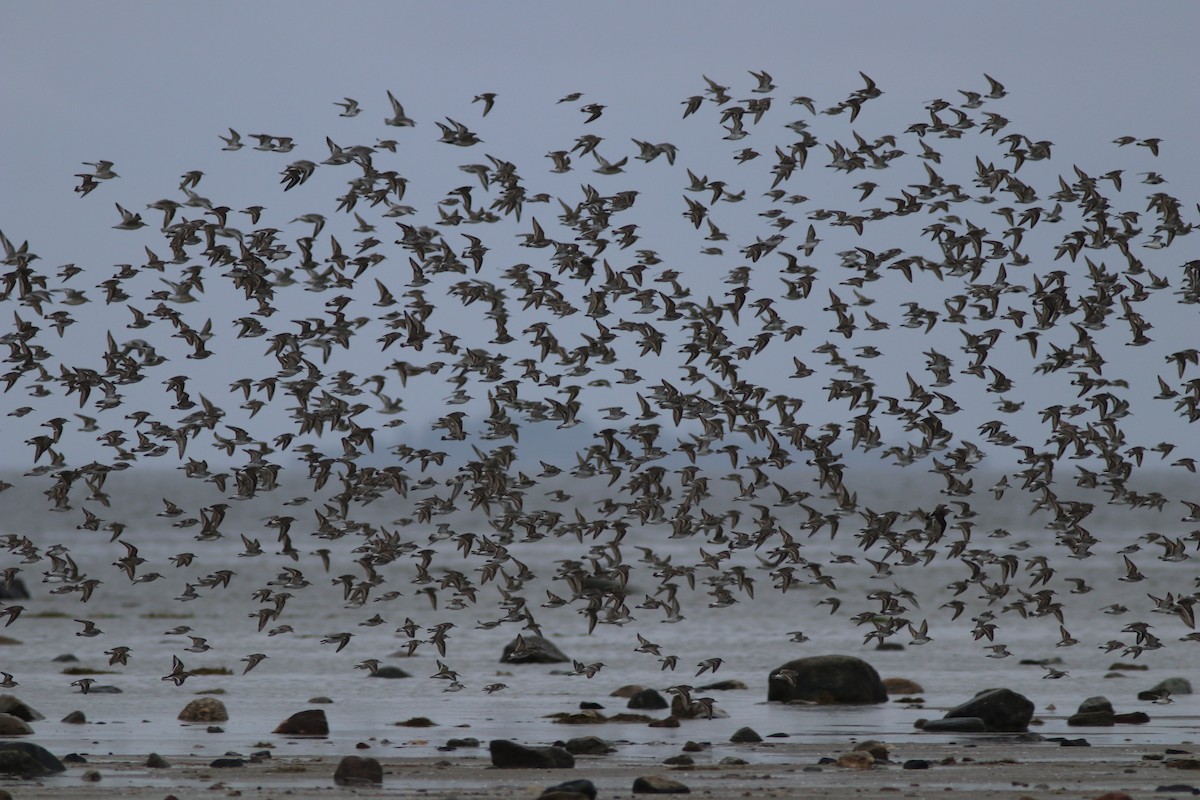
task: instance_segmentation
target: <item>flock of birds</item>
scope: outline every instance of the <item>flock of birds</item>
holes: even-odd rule
[[[551,108],[576,117],[580,134],[520,168],[487,145],[486,117],[503,108],[503,96],[476,95],[477,122],[413,120],[390,91],[383,121],[397,137],[343,145],[227,130],[221,150],[279,161],[280,184],[263,195],[294,192],[318,210],[273,221],[270,199],[246,207],[202,195],[204,172],[185,172],[173,199],[116,206],[115,230],[140,233],[138,264],[44,267],[33,249],[5,238],[0,298],[13,312],[2,379],[9,419],[23,418],[31,471],[53,511],[45,530],[3,533],[3,581],[95,603],[114,582],[180,581],[180,603],[222,590],[249,592],[259,607],[248,624],[266,638],[295,631],[287,602],[317,581],[339,585],[353,625],[320,640],[340,652],[362,626],[389,625],[386,601],[423,593],[437,610],[466,612],[482,627],[510,626],[521,650],[549,608],[570,607],[588,626],[632,624],[630,647],[676,669],[646,622],[681,620],[689,596],[716,609],[752,600],[754,593],[820,586],[819,605],[861,627],[866,641],[930,642],[931,618],[973,615],[973,636],[992,658],[1011,654],[997,636],[1018,618],[1054,617],[1068,647],[1067,598],[1096,588],[1066,569],[1100,544],[1089,519],[1096,511],[1186,509],[1184,524],[1200,522],[1200,505],[1155,490],[1161,470],[1195,472],[1195,461],[1169,445],[1130,440],[1127,427],[1140,414],[1185,425],[1200,419],[1198,349],[1160,329],[1158,394],[1120,375],[1153,341],[1145,309],[1200,303],[1200,261],[1171,258],[1195,221],[1158,172],[1061,166],[1054,143],[1018,133],[998,110],[1007,90],[996,80],[928,103],[904,130],[861,136],[883,91],[871,78],[830,107],[784,93],[764,71],[741,91],[704,77],[700,92],[683,100],[679,143],[628,140],[604,128],[607,106],[571,93]],[[1196,642],[1193,586],[1182,585],[1135,610],[1110,606],[1122,632],[1102,647],[1136,657],[1177,637]],[[154,469],[160,457],[177,458],[183,478],[215,499],[197,508],[165,500],[157,521],[124,519],[105,486]],[[1200,529],[1176,535],[1136,531],[1123,541],[1113,581],[1140,582],[1145,559],[1185,562],[1200,543]],[[415,208],[402,165],[443,144],[462,149],[461,175],[431,207]],[[867,463],[934,475],[915,508],[873,510],[858,494],[880,474]],[[985,525],[978,505],[1019,496],[1030,504],[1030,525],[1054,545],[1039,549]],[[424,627],[408,617],[396,630],[410,652],[435,648],[449,689],[465,687],[444,659],[459,616]],[[962,577],[923,610],[903,576],[936,560],[961,565]],[[143,559],[129,529],[149,523],[190,544],[164,564]],[[79,197],[102,203],[119,192],[118,164],[98,159],[77,175]],[[581,557],[561,560],[540,580],[529,563],[545,539],[579,542]],[[239,536],[245,561],[273,561],[271,569],[194,570]],[[270,508],[259,530],[229,530],[227,511],[254,500]],[[114,562],[90,564],[74,557],[75,533],[111,543]],[[1122,135],[1114,144],[1140,163],[1153,163],[1164,142]],[[864,601],[837,587],[848,569],[881,579]],[[311,195],[312,178],[338,173],[346,190],[331,201]],[[827,203],[797,193],[833,179],[845,182]],[[211,647],[186,624],[170,632],[196,654]],[[240,373],[227,384],[205,378],[209,356]],[[697,542],[694,559],[662,554],[666,539]],[[71,339],[76,321],[108,329],[104,341]],[[312,491],[283,503],[278,489],[300,475]],[[190,674],[177,652],[165,680],[181,684]],[[340,118],[376,111],[345,97]],[[5,600],[0,617],[15,624],[25,606]],[[366,517],[382,506],[402,519],[382,524]],[[130,647],[109,647],[110,664],[128,663]],[[104,633],[80,613],[80,638]],[[594,676],[604,665],[575,663],[573,674]],[[1041,390],[1060,400],[1025,410]],[[716,656],[699,661],[697,676],[721,666]],[[723,161],[689,162],[695,152],[716,152]],[[70,402],[73,419],[44,412]],[[988,419],[963,429],[955,414]],[[245,656],[247,672],[269,656]]]

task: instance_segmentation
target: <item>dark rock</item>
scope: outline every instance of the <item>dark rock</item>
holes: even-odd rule
[[[1113,790],[1093,798],[1093,800],[1134,800],[1130,795],[1123,791],[1117,790]]]
[[[582,701],[579,705],[580,710],[604,710],[605,706],[599,703],[587,701]]]
[[[1114,722],[1118,724],[1144,724],[1150,722],[1151,718],[1144,712],[1132,712],[1128,713],[1118,714],[1114,716]]]
[[[31,742],[0,742],[0,752],[7,750],[15,750],[23,752],[29,755],[50,772],[61,772],[66,769],[59,760],[43,747]]]
[[[52,659],[51,663],[76,663],[80,660],[72,654],[68,653],[66,654],[62,654]]]
[[[1060,738],[1059,741],[1060,746],[1065,747],[1091,747],[1090,742],[1083,738],[1072,739]]]
[[[30,594],[22,578],[14,578],[10,581],[0,582],[0,600],[26,600],[30,599]]]
[[[560,793],[564,794],[571,793],[580,795],[591,800],[595,800],[597,793],[597,789],[592,781],[585,779],[577,779],[546,787],[540,797],[544,798],[553,793]]]
[[[727,691],[746,690],[748,687],[744,682],[736,679],[730,679],[716,682],[699,687],[694,691]]]
[[[889,761],[892,748],[886,744],[877,740],[866,740],[855,745],[851,750],[869,753],[876,761]]]
[[[1161,785],[1155,788],[1155,792],[1160,793],[1189,794],[1200,794],[1200,789],[1194,786],[1186,784],[1173,784],[1169,785]]]
[[[1115,713],[1110,700],[1103,696],[1094,696],[1088,698],[1081,702],[1077,710],[1080,713],[1085,713],[1099,711],[1106,711],[1110,713]]]
[[[675,716],[669,716],[663,719],[651,721],[648,725],[648,727],[657,728],[675,728],[680,727],[680,722]]]
[[[508,740],[496,740],[488,743],[493,766],[500,768],[527,768],[542,769],[573,768],[575,764],[574,756],[565,749],[557,747],[527,747]]]
[[[333,776],[335,784],[343,786],[382,784],[383,780],[383,772],[379,761],[374,758],[351,755],[342,758],[337,767]]]
[[[151,769],[166,769],[171,767],[170,763],[160,755],[156,753],[151,753],[147,758],[144,766]]]
[[[586,736],[568,739],[563,746],[565,750],[574,755],[605,755],[615,751],[614,746],[597,736]]]
[[[690,740],[683,745],[682,750],[685,752],[699,752],[711,748],[711,744],[707,742],[703,743]]]
[[[9,694],[2,694],[0,697],[0,713],[9,714],[27,722],[39,721],[46,718],[44,716],[13,695]]]
[[[608,718],[599,711],[591,710],[586,710],[573,713],[565,712],[561,712],[551,715],[557,724],[600,724],[606,722]]]
[[[319,696],[311,698],[307,701],[310,704],[331,704],[334,702],[331,698],[324,696]]]
[[[665,765],[674,766],[693,766],[695,762],[693,758],[685,754],[680,754],[666,758],[662,763]]]
[[[1009,689],[999,688],[981,692],[971,699],[946,713],[945,718],[975,717],[982,718],[989,732],[1018,732],[1026,730],[1033,715],[1034,705],[1029,699]]]
[[[931,764],[928,760],[922,759],[909,759],[902,763],[902,768],[906,770],[925,770],[930,768]]]
[[[19,736],[32,734],[33,730],[26,721],[16,716],[4,713],[0,713],[0,736]]]
[[[742,727],[733,733],[730,739],[731,743],[756,743],[764,741],[762,736],[749,727]]]
[[[329,730],[326,715],[322,709],[300,711],[292,715],[281,723],[273,732],[277,734],[288,736],[328,736]]]
[[[1115,662],[1108,667],[1109,670],[1122,671],[1146,671],[1150,668],[1145,664],[1138,664],[1126,662]]]
[[[669,707],[669,702],[656,690],[652,688],[646,688],[631,696],[627,704],[627,708],[645,710],[665,709]]]
[[[797,700],[827,704],[862,704],[887,702],[887,691],[875,669],[858,657],[839,655],[827,655],[796,659],[771,672],[769,677],[768,700],[786,702]],[[786,670],[793,680],[789,681],[779,674]]]
[[[636,778],[631,791],[635,794],[647,793],[651,794],[666,793],[690,793],[690,788],[679,782],[664,777],[651,775]]]
[[[854,769],[870,769],[875,765],[876,760],[870,753],[857,751],[852,751],[839,755],[835,762],[839,767]]]
[[[61,721],[62,722],[68,724],[85,724],[87,720],[85,714],[79,710],[75,710],[66,715]]]
[[[1167,678],[1161,681],[1149,690],[1149,692],[1161,695],[1165,692],[1173,696],[1179,696],[1193,694],[1192,686],[1186,678],[1176,676]]]
[[[613,691],[610,696],[614,697],[629,698],[642,691],[645,687],[638,685],[625,685]]]
[[[725,756],[717,764],[724,766],[736,766],[747,765],[749,762],[744,759],[733,756]]]
[[[516,652],[519,639],[515,639],[504,647],[500,660],[503,663],[527,663],[544,664],[569,663],[570,659],[548,640],[539,636],[520,636],[525,645],[520,652]]]
[[[23,779],[28,779],[49,774],[49,770],[28,753],[10,749],[0,749],[0,775],[17,777]]]
[[[73,752],[67,754],[61,759],[63,764],[79,764],[88,763],[86,758],[82,755]]]
[[[245,766],[245,760],[240,758],[226,757],[222,757],[210,762],[209,766],[215,768],[239,768]]]
[[[411,675],[399,667],[388,665],[380,667],[373,672],[369,673],[369,677],[390,679],[409,678]]]
[[[101,773],[97,770],[86,770],[81,776],[81,780],[88,782],[99,782],[102,778]]]
[[[1115,714],[1110,710],[1098,710],[1094,711],[1079,712],[1071,716],[1067,719],[1068,726],[1091,727],[1107,727],[1115,725]]]
[[[1200,770],[1200,759],[1190,758],[1174,758],[1163,761],[1163,766],[1167,768],[1187,770]]]
[[[437,724],[427,717],[419,716],[417,717],[413,717],[406,720],[395,723],[397,726],[406,727],[422,728],[429,727],[435,727]]]
[[[880,641],[875,648],[876,651],[883,652],[890,652],[903,651],[905,647],[903,643],[893,642],[888,642]]]
[[[884,686],[889,696],[900,695],[918,695],[924,693],[924,688],[917,682],[906,678],[898,677],[891,677],[883,679]]]
[[[178,719],[185,722],[220,722],[229,720],[225,706],[220,700],[209,697],[192,699],[179,713]]]
[[[92,685],[89,689],[89,694],[119,694],[124,693],[122,689],[113,685]]]
[[[480,743],[478,739],[471,737],[465,738],[452,738],[447,741],[445,746],[450,749],[469,748],[479,747]]]
[[[206,727],[206,733],[215,734],[224,733],[224,729],[219,726],[210,725]]]
[[[931,720],[927,720],[921,727],[922,731],[929,732],[969,733],[980,732],[986,732],[988,728],[984,720],[978,717],[956,717]]]

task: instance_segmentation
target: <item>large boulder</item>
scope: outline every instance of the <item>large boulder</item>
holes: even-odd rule
[[[41,720],[45,718],[42,714],[32,708],[15,696],[10,694],[2,694],[0,697],[0,713],[10,714],[19,718],[27,722],[31,722]]]
[[[0,713],[0,736],[19,736],[32,734],[33,730],[26,721],[14,715],[5,713]]]
[[[281,723],[273,732],[277,734],[291,736],[328,736],[329,730],[327,719],[322,709],[300,711],[292,715]]]
[[[30,595],[24,581],[20,578],[14,578],[10,581],[0,581],[0,600],[26,600],[30,599]]]
[[[508,740],[493,740],[488,744],[493,766],[497,768],[517,768],[546,769],[573,768],[575,764],[574,756],[565,749],[558,747],[527,747]]]
[[[366,758],[353,755],[342,757],[334,773],[334,780],[337,785],[344,786],[382,784],[383,780],[383,774],[380,762],[374,758]]]
[[[947,712],[944,718],[975,717],[981,719],[989,732],[1020,732],[1026,730],[1033,715],[1034,705],[1032,701],[1020,694],[1005,688],[998,688],[981,692],[971,699]]]
[[[0,749],[0,775],[27,780],[49,774],[49,770],[37,761],[33,756],[26,752],[10,749]]]
[[[661,794],[690,793],[690,788],[684,784],[675,780],[655,775],[649,775],[636,778],[631,791],[635,794]]]
[[[546,787],[537,800],[553,800],[557,798],[564,800],[570,798],[574,800],[596,800],[597,790],[593,782],[586,779],[577,779]]]
[[[783,702],[799,701],[823,704],[866,704],[887,702],[887,691],[877,671],[870,665],[857,657],[841,655],[825,655],[792,660],[769,674],[768,700]]]
[[[616,748],[601,738],[593,735],[589,736],[571,738],[562,745],[564,749],[573,755],[604,755],[614,752]]]
[[[626,706],[631,709],[644,710],[654,710],[669,708],[669,702],[656,690],[652,688],[646,688],[631,697]]]
[[[178,719],[185,722],[201,722],[206,723],[227,721],[229,719],[227,711],[223,703],[218,699],[210,697],[192,699],[179,713]]]
[[[550,641],[541,636],[519,636],[504,647],[500,661],[504,663],[523,663],[546,664],[569,663],[570,659]]]
[[[1185,678],[1176,676],[1164,679],[1150,689],[1138,693],[1137,699],[1152,701],[1175,695],[1184,695],[1191,694],[1193,690],[1189,681]]]
[[[7,751],[15,751],[26,756],[38,765],[44,772],[35,773],[40,774],[63,772],[66,768],[61,761],[42,746],[29,742],[0,742],[0,752]],[[15,763],[19,760],[17,756],[13,756]]]

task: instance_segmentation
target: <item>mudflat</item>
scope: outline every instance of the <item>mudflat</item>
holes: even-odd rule
[[[974,800],[1065,797],[1096,798],[1111,792],[1126,792],[1129,796],[1190,797],[1200,788],[1200,746],[1085,745],[1075,739],[1072,747],[1061,741],[1024,742],[992,737],[974,742],[965,737],[962,742],[935,744],[904,743],[891,749],[886,760],[842,757],[856,745],[772,743],[740,745],[719,742],[684,755],[676,746],[639,750],[639,756],[580,756],[572,769],[498,769],[492,766],[486,746],[431,756],[398,757],[376,752],[374,747],[345,754],[378,759],[383,769],[383,783],[369,786],[338,786],[332,776],[342,756],[267,757],[256,760],[239,753],[242,766],[212,767],[217,754],[164,755],[170,767],[150,769],[142,757],[88,756],[86,763],[69,763],[65,772],[35,781],[2,780],[0,786],[16,798],[78,798],[117,795],[129,798],[241,797],[304,800],[334,796],[518,800],[537,798],[547,788],[568,780],[587,779],[595,785],[598,798],[632,797],[635,779],[654,774],[683,784],[693,793],[715,798],[768,797],[843,798],[948,797],[969,796]],[[665,759],[689,755],[692,765],[668,765]]]

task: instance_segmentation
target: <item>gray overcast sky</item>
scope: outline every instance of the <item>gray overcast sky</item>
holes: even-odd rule
[[[184,166],[219,158],[217,134],[230,124],[244,133],[262,128],[309,141],[337,131],[332,102],[348,94],[361,99],[372,121],[385,111],[384,91],[392,89],[419,120],[466,113],[474,94],[494,90],[508,107],[545,109],[548,101],[572,91],[639,115],[662,109],[673,119],[683,98],[702,89],[701,74],[749,88],[748,68],[769,70],[786,90],[832,103],[860,85],[859,69],[875,77],[898,107],[916,115],[922,102],[981,84],[982,71],[1001,79],[1012,93],[1004,112],[1012,119],[1036,121],[1040,137],[1072,143],[1071,152],[1094,152],[1122,131],[1174,141],[1178,168],[1194,161],[1187,145],[1200,120],[1200,107],[1187,82],[1195,67],[1192,36],[1200,26],[1200,5],[1180,1],[1141,6],[1122,3],[746,3],[734,12],[728,3],[691,2],[576,4],[550,3],[356,3],[348,5],[306,2],[96,3],[3,3],[6,35],[0,54],[3,150],[0,154],[0,218],[9,237],[29,238],[52,260],[51,242],[63,245],[95,204],[65,203],[81,161],[105,158],[125,167],[124,180],[162,183]]]
[[[704,89],[702,74],[732,86],[735,98],[748,96],[751,69],[769,71],[780,85],[779,98],[805,93],[825,108],[862,86],[859,70],[874,77],[886,94],[854,127],[837,120],[842,137],[852,127],[874,137],[924,118],[923,106],[937,96],[961,102],[957,89],[986,90],[985,71],[1010,90],[1002,109],[1018,132],[1055,142],[1060,174],[1075,161],[1101,173],[1119,134],[1164,139],[1162,158],[1153,162],[1126,147],[1121,167],[1162,170],[1187,202],[1200,170],[1192,149],[1200,106],[1186,82],[1195,69],[1193,34],[1200,29],[1200,5],[1180,2],[1141,7],[1120,3],[751,3],[734,11],[729,3],[287,3],[4,2],[5,45],[1,50],[0,230],[42,255],[41,268],[73,261],[86,268],[90,288],[116,264],[138,259],[147,240],[112,231],[117,201],[136,211],[156,197],[174,196],[179,174],[192,168],[207,172],[202,193],[229,204],[257,201],[295,213],[328,208],[333,193],[281,196],[277,173],[291,157],[322,158],[327,134],[347,145],[399,133],[381,125],[390,89],[421,124],[415,132],[425,144],[418,154],[401,153],[402,171],[415,180],[428,173],[434,200],[454,185],[474,180],[451,169],[492,152],[517,162],[526,176],[545,177],[547,149],[569,145],[582,131],[581,118],[552,101],[574,90],[611,108],[596,130],[617,143],[634,136],[662,142],[681,134],[681,100]],[[218,136],[229,128],[291,136],[301,145],[293,156],[221,152]],[[447,115],[486,130],[484,148],[431,148],[435,121]],[[84,161],[111,160],[122,177],[80,201],[71,191]],[[822,202],[851,184],[810,169],[800,189]],[[354,120],[339,119],[333,102],[347,96],[359,99],[367,111]],[[471,98],[486,90],[500,95],[495,112],[484,122]],[[684,150],[686,163],[715,163],[701,145]],[[561,185],[604,180],[585,172],[574,172]],[[635,154],[630,145],[611,144],[610,156]],[[103,327],[127,319],[113,309],[102,318]]]

